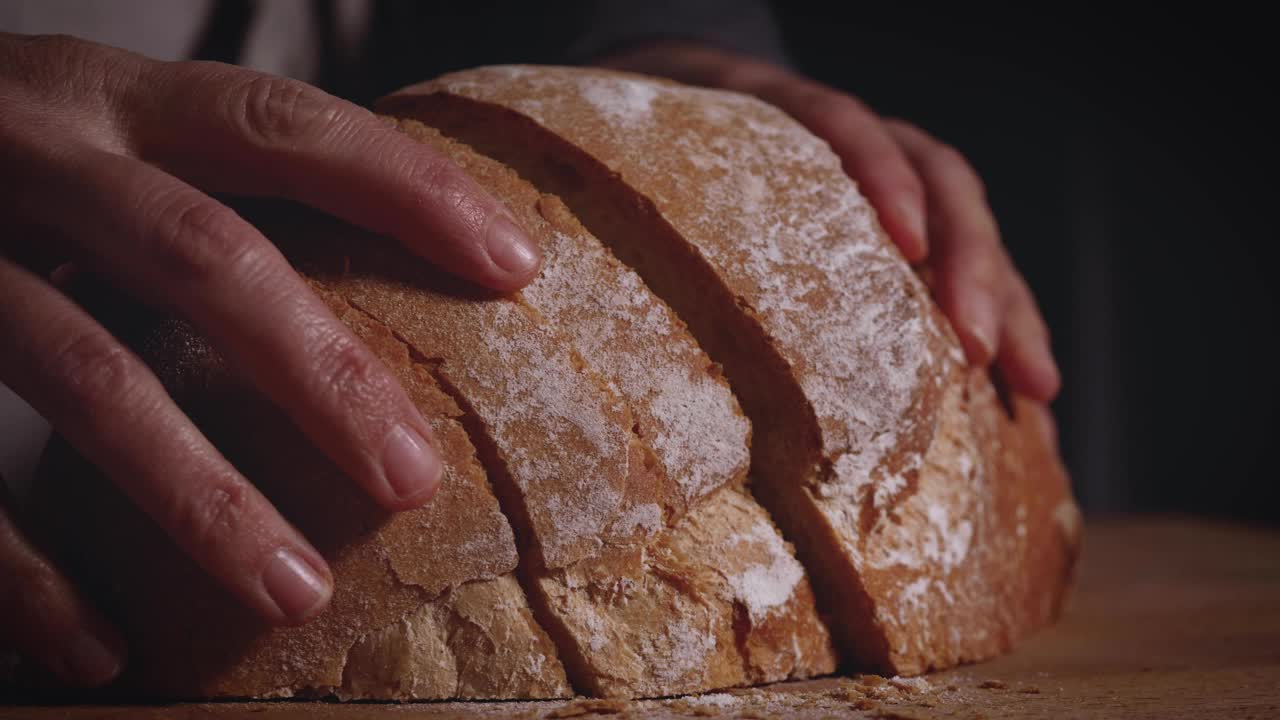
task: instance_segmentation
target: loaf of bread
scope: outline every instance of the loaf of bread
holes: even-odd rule
[[[1057,454],[1024,423],[1001,408],[986,378],[965,368],[958,342],[923,285],[890,243],[830,148],[776,108],[749,97],[595,70],[494,67],[455,74],[394,93],[379,104],[383,113],[422,120],[519,170],[538,186],[556,194],[678,313],[710,356],[722,365],[754,428],[752,466],[757,494],[799,550],[848,656],[863,666],[907,675],[991,656],[1057,614],[1078,546],[1079,517]]]
[[[399,377],[441,441],[447,478],[432,504],[408,513],[383,514],[185,324],[167,320],[124,334],[210,439],[331,561],[336,584],[331,608],[303,627],[266,628],[167,544],[157,529],[61,443],[52,445],[41,468],[41,494],[84,496],[62,532],[79,580],[125,630],[132,652],[122,689],[162,697],[510,698],[673,695],[827,674],[837,667],[836,640],[858,668],[916,673],[999,653],[1058,613],[1074,557],[1079,521],[1054,449],[1000,400],[983,372],[966,368],[952,332],[825,145],[779,111],[746,97],[606,71],[502,66],[452,75],[393,94],[380,107],[406,134],[447,154],[504,204],[545,250],[543,273],[521,293],[499,297],[448,277],[392,242],[296,207],[268,203],[243,208],[334,310]]]

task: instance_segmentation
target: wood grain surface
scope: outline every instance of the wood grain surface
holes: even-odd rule
[[[153,706],[0,705],[0,717],[21,720],[40,718],[129,718],[185,720],[191,718],[331,719],[508,717],[559,718],[604,715],[663,718],[699,717],[1032,718],[1280,718],[1280,533],[1182,518],[1140,518],[1089,524],[1077,589],[1063,622],[1031,639],[1016,653],[993,661],[912,680],[849,676],[663,701],[623,702],[586,700],[528,703],[343,704],[320,702],[201,703]]]

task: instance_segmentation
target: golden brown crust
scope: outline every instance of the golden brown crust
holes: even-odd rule
[[[690,693],[826,674],[835,670],[836,658],[830,638],[816,611],[813,595],[804,571],[761,507],[739,489],[724,488],[707,499],[645,551],[581,564],[540,578],[534,591],[555,615],[566,657],[573,657],[588,694],[609,697],[640,697]]]
[[[1043,534],[1075,510],[1054,452],[1026,444],[1026,429],[1006,418],[984,377],[966,379],[958,343],[921,284],[888,240],[828,147],[776,109],[748,97],[600,70],[494,67],[458,73],[395,93],[379,105],[384,112],[423,119],[538,178],[536,182],[560,193],[593,231],[626,217],[632,232],[603,236],[686,321],[713,357],[722,362],[756,429],[753,461],[761,496],[796,542],[833,610],[846,648],[861,664],[889,672],[916,672],[989,656],[1048,619],[1064,591],[1076,540],[1070,533]]]
[[[692,506],[725,484],[742,482],[748,472],[750,427],[723,377],[668,306],[654,296],[634,272],[620,263],[595,237],[591,236],[557,196],[540,193],[512,169],[446,137],[434,129],[409,119],[398,124],[406,134],[443,152],[505,205],[517,222],[535,239],[544,254],[543,271],[520,294],[542,317],[565,332],[578,352],[632,408],[638,432],[655,454],[663,492],[657,497],[666,524],[671,524]]]
[[[496,106],[529,119],[617,178],[632,197],[604,199],[613,191],[588,184],[588,197],[612,204],[648,204],[657,216],[648,225],[664,224],[678,234],[693,255],[668,274],[711,271],[711,277],[733,297],[735,320],[756,331],[772,354],[782,360],[803,395],[823,467],[820,482],[863,488],[869,475],[906,477],[918,466],[933,429],[941,380],[959,357],[925,289],[880,230],[870,205],[858,194],[827,146],[776,108],[744,95],[689,87],[606,70],[502,66],[455,73],[391,95],[379,105],[390,114],[444,120],[440,113],[422,109],[432,93],[478,102],[469,107],[455,104],[455,112],[481,119]],[[881,501],[871,503],[878,514],[911,489],[909,481],[892,493],[880,482]],[[579,168],[582,163],[557,145],[560,162]],[[501,127],[519,133],[518,120],[502,119]],[[659,273],[642,271],[656,287]],[[545,132],[536,146],[548,145]],[[687,308],[670,300],[683,315]]]
[[[549,698],[566,696],[569,689],[554,646],[537,624],[513,575],[467,583],[452,589],[447,596],[421,606],[393,624],[362,636],[348,654],[342,685],[336,694],[343,699]]]
[[[745,494],[719,488],[740,484],[747,472],[749,426],[723,378],[671,311],[593,237],[555,196],[542,194],[509,168],[410,120],[400,126],[411,136],[443,151],[502,202],[544,251],[543,273],[520,294],[548,323],[564,329],[580,355],[609,382],[633,410],[638,433],[656,455],[660,492],[648,518],[639,513],[636,520],[664,530],[648,547],[616,548],[559,569],[526,568],[535,601],[561,644],[575,684],[589,693],[623,697],[690,692],[825,673],[834,669],[834,655],[799,564],[761,508]],[[747,606],[755,611],[754,618],[739,617]],[[751,580],[773,585],[753,589]],[[714,636],[721,642],[698,642]]]
[[[661,489],[645,456],[648,451],[635,435],[630,407],[580,357],[563,335],[518,296],[500,297],[444,276],[395,242],[308,212],[276,209],[252,218],[315,285],[339,296],[362,313],[390,328],[477,424],[469,428],[489,466],[500,463],[508,478],[494,478],[495,489],[509,500],[505,509],[518,515],[517,530],[529,531],[520,546],[538,552],[538,564],[556,568],[597,554],[605,548],[640,545],[659,528],[628,522],[639,508],[657,503]]]

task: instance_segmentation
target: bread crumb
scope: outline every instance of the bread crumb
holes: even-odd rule
[[[1007,689],[1008,685],[1002,681],[996,680],[986,680],[978,685],[979,688],[984,689]]]
[[[926,716],[899,709],[880,707],[872,717],[888,720],[928,720]]]
[[[549,712],[544,717],[550,719],[570,718],[591,715],[609,715],[625,713],[631,709],[632,704],[624,700],[600,699],[577,700]]]
[[[896,676],[888,680],[890,685],[909,694],[925,693],[931,691],[932,687],[928,681],[922,677],[906,678]]]

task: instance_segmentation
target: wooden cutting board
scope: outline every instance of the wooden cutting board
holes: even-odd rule
[[[1280,532],[1168,517],[1092,522],[1088,527],[1077,589],[1063,622],[1029,640],[1016,653],[990,662],[910,680],[858,676],[832,678],[688,698],[645,702],[577,701],[514,703],[343,704],[310,702],[202,703],[155,706],[0,706],[0,718],[128,718],[184,720],[194,718],[332,719],[509,717],[558,718],[602,715],[663,718],[711,717],[1020,718],[1280,718]]]

